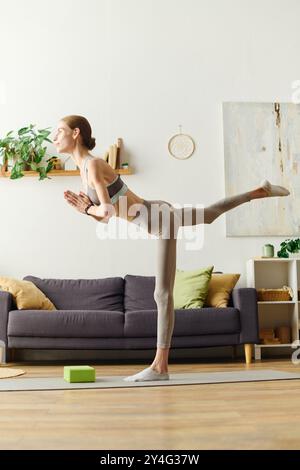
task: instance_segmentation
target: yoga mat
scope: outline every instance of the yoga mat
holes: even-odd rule
[[[24,378],[6,379],[0,380],[0,391],[53,390],[89,389],[110,388],[123,388],[140,387],[193,385],[202,384],[211,384],[237,382],[247,382],[300,379],[300,373],[279,371],[270,369],[271,370],[248,370],[250,371],[241,370],[229,372],[219,372],[179,373],[169,374],[171,379],[164,381],[127,382],[123,380],[124,376],[97,376],[96,382],[88,383],[67,383],[62,377],[52,378]]]

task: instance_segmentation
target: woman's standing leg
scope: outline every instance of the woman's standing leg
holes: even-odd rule
[[[179,225],[176,221],[176,213],[170,209],[167,223],[169,226],[167,237],[164,238],[165,233],[160,224],[160,232],[157,242],[156,265],[156,274],[154,296],[157,306],[157,344],[156,355],[150,367],[147,368],[137,374],[128,377],[124,380],[130,381],[161,380],[169,380],[168,369],[168,360],[175,320],[173,292],[176,270],[177,233]],[[163,223],[161,218],[159,224]]]
[[[176,262],[177,238],[171,238],[169,239],[159,239],[157,242],[157,269],[154,296],[157,306],[157,349],[155,357],[151,367],[159,373],[168,373],[168,362],[169,350],[171,346],[171,341],[175,323],[174,300],[173,293],[176,270]]]

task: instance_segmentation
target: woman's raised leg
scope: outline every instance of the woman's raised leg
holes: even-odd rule
[[[222,214],[252,200],[269,197],[282,196],[286,196],[291,193],[284,187],[273,185],[266,180],[265,179],[259,187],[251,191],[232,196],[222,199],[207,207],[203,208],[192,207],[174,208],[179,218],[179,222],[180,226],[189,226],[201,224],[210,224],[218,217]]]

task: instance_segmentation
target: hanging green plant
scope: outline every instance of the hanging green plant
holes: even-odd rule
[[[2,166],[6,167],[10,166],[10,179],[17,179],[23,177],[24,175],[23,171],[30,170],[37,172],[39,176],[39,180],[50,179],[48,174],[53,167],[53,156],[47,159],[45,163],[42,161],[47,154],[47,146],[44,146],[46,142],[53,143],[49,138],[51,132],[50,128],[35,130],[36,125],[31,124],[27,127],[24,127],[18,130],[16,136],[13,135],[14,131],[8,132],[4,138],[0,140],[0,161]]]
[[[285,258],[289,258],[289,253],[295,254],[300,252],[300,238],[295,238],[297,239],[288,239],[280,243],[280,249],[277,253],[277,256],[280,257]]]

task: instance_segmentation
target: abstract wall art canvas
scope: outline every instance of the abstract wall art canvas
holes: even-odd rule
[[[259,187],[261,180],[268,179],[271,183],[287,187],[291,194],[286,197],[275,197],[253,200],[225,213],[226,221],[226,235],[231,237],[242,236],[300,236],[300,105],[292,103],[267,103],[227,102],[223,105],[224,152],[225,164],[225,196],[230,196]]]

